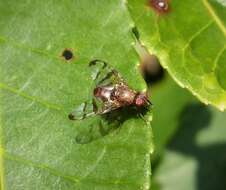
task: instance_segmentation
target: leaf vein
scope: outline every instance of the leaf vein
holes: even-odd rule
[[[218,16],[215,12],[213,8],[211,6],[207,0],[202,0],[203,3],[205,7],[206,7],[213,19],[216,23],[220,29],[223,33],[226,38],[226,29],[224,25],[221,20],[220,20]]]
[[[9,153],[6,153],[2,155],[6,158],[4,159],[6,159],[17,162],[18,163],[23,164],[27,166],[31,166],[38,169],[42,170],[47,171],[53,175],[59,177],[60,177],[71,182],[75,183],[79,183],[80,181],[77,177],[73,176],[66,175],[62,175],[59,171],[48,166],[47,165],[34,163],[33,161],[22,158],[14,155],[10,155]]]
[[[5,43],[7,43],[13,46],[14,47],[22,49],[27,50],[36,54],[42,55],[42,56],[50,58],[56,60],[57,60],[59,59],[51,54],[47,53],[47,51],[45,51],[35,48],[30,47],[23,44],[21,44],[18,42],[14,41],[10,39],[5,38],[7,37],[0,36],[0,42]]]
[[[200,34],[201,36],[201,33],[205,31],[205,30],[211,26],[212,23],[213,25],[214,21],[212,20],[206,24],[202,27],[195,33],[194,33],[185,45],[184,44],[183,51],[184,51],[188,48],[192,41],[196,39]]]
[[[87,177],[90,173],[92,173],[103,158],[106,152],[106,147],[105,145],[102,151],[96,161],[93,165],[93,166],[89,168],[87,172],[83,175],[82,179]]]
[[[28,160],[23,158],[19,156],[14,155],[5,152],[3,155],[5,159],[16,162],[16,163],[25,165],[26,166],[30,166],[37,169],[48,172],[52,175],[58,177],[62,178],[62,179],[66,180],[75,184],[80,184],[81,182],[85,183],[83,179],[77,176],[75,176],[67,175],[63,174],[57,170],[48,166],[44,164],[35,163],[34,161]],[[130,184],[137,185],[134,181],[131,182],[119,179],[112,179],[111,181],[107,181],[103,179],[96,179],[86,178],[85,181],[89,183],[91,182],[92,183],[116,185],[122,185],[126,184],[126,185]]]
[[[50,109],[56,110],[60,111],[58,110],[62,110],[62,108],[58,105],[50,103],[38,97],[28,95],[25,93],[18,90],[14,88],[10,87],[7,85],[3,83],[0,83],[0,89],[3,89],[15,94],[24,98],[31,100],[40,104]]]
[[[214,64],[213,71],[216,69],[217,65],[218,62],[223,53],[225,52],[226,48],[226,43],[221,50],[219,52],[214,60]]]

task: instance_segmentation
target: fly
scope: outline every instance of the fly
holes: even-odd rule
[[[151,104],[149,100],[146,92],[139,92],[130,88],[118,72],[114,69],[108,66],[106,62],[99,60],[95,60],[89,63],[89,67],[92,67],[93,69],[92,77],[96,84],[95,88],[93,90],[93,96],[92,101],[82,103],[80,106],[76,107],[74,111],[69,114],[69,119],[74,120],[79,120],[84,119],[88,117],[98,115],[102,115],[107,113],[111,113],[111,112],[120,108],[130,107],[134,107],[137,109],[143,108],[148,109]]]

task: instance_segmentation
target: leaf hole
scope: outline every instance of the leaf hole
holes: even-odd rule
[[[65,49],[62,53],[62,58],[63,56],[64,60],[69,61],[73,59],[74,57],[73,53],[71,49]]]

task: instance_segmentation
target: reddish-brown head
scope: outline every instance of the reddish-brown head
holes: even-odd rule
[[[139,107],[141,107],[149,104],[149,102],[146,94],[140,93],[135,97],[134,102],[134,104]]]

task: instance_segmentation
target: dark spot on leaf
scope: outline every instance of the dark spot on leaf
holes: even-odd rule
[[[70,49],[65,49],[62,53],[62,58],[63,56],[64,60],[68,61],[72,60],[74,56],[72,50]]]
[[[149,6],[155,10],[156,12],[160,14],[167,13],[169,12],[169,0],[148,0],[148,2]]]
[[[73,114],[69,114],[68,117],[70,120],[74,120],[74,118]]]
[[[140,35],[138,30],[137,27],[133,27],[132,30],[132,32],[138,41],[140,39]]]
[[[164,70],[160,64],[158,58],[154,55],[146,55],[145,58],[143,58],[141,65],[141,71],[145,80],[148,85],[152,85],[162,80],[164,76]]]

